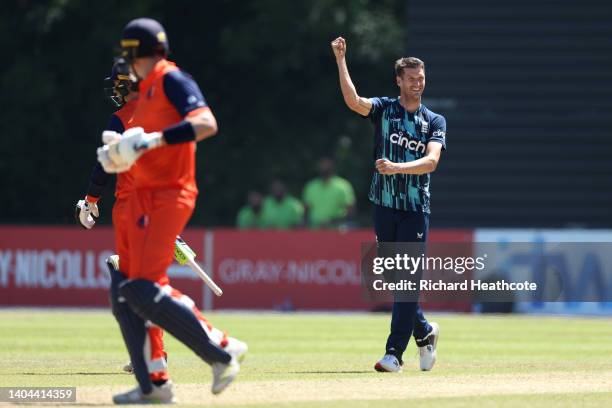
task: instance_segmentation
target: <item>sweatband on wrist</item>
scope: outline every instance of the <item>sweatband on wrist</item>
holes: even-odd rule
[[[86,195],[85,200],[90,203],[97,203],[99,201],[100,197],[93,197],[89,195]]]
[[[179,123],[169,127],[163,130],[163,135],[164,139],[167,144],[175,144],[194,141],[196,138],[196,134],[192,124],[189,122],[184,120]]]
[[[105,187],[108,183],[110,179],[111,175],[105,172],[102,166],[98,161],[94,166],[91,173],[88,187],[86,191],[86,195],[90,196],[92,199],[101,196],[103,192]]]
[[[89,201],[93,202],[101,197],[102,193],[104,190],[104,186],[102,185],[98,185],[92,182],[90,182],[88,187],[86,191],[86,197],[89,197],[90,199]]]

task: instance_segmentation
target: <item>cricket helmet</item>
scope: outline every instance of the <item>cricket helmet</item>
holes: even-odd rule
[[[125,97],[131,92],[138,91],[138,86],[130,72],[129,64],[127,62],[124,58],[117,58],[112,67],[110,75],[104,79],[104,90],[106,95],[117,108],[122,107],[125,103]]]
[[[139,18],[131,21],[124,28],[121,42],[122,56],[129,61],[135,58],[159,55],[167,56],[169,52],[169,44],[164,27],[156,20],[148,18]]]

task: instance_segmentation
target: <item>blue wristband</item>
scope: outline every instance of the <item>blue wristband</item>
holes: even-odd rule
[[[163,132],[163,138],[167,144],[175,144],[194,141],[196,138],[196,134],[194,129],[191,123],[185,120],[167,128]]]

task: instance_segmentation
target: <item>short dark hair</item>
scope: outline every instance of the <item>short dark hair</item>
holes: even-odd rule
[[[403,73],[403,68],[421,68],[425,71],[425,65],[423,61],[415,57],[405,57],[398,59],[395,63],[395,70],[396,76],[401,77]]]

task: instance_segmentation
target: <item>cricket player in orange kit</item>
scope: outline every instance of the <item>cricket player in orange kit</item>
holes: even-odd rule
[[[138,93],[138,88],[129,75],[129,67],[125,64],[115,63],[112,68],[110,76],[105,79],[105,91],[107,96],[118,110],[112,114],[105,129],[114,132],[118,136],[130,126],[137,103]],[[75,216],[78,223],[86,229],[91,229],[95,224],[95,219],[99,214],[97,203],[104,189],[109,182],[111,175],[105,172],[97,161],[90,175],[90,180],[85,198],[77,202]],[[115,201],[112,211],[112,216],[115,227],[115,242],[117,254],[123,253],[126,257],[127,247],[127,234],[124,228],[128,215],[128,197],[133,189],[132,182],[132,176],[128,170],[117,175],[115,191]],[[164,350],[163,339],[163,330],[151,324],[148,328],[146,341],[147,361],[150,377],[153,382],[167,380],[167,356]],[[132,373],[132,365],[129,363],[124,366],[123,370]],[[118,264],[119,257],[108,258]]]
[[[232,382],[239,370],[239,361],[247,350],[246,344],[235,339],[227,345],[212,332],[192,303],[169,285],[167,269],[172,261],[172,250],[176,236],[182,232],[194,209],[197,192],[195,177],[195,143],[217,133],[217,123],[198,86],[192,78],[167,59],[169,47],[164,28],[155,20],[142,18],[131,21],[125,28],[121,42],[123,56],[131,65],[132,73],[138,78],[140,96],[129,128],[118,138],[98,149],[98,160],[107,172],[129,171],[133,178],[134,191],[128,198],[129,207],[127,221],[122,227],[127,235],[127,248],[121,254],[121,270],[112,271],[111,301],[131,358],[138,385],[134,390],[114,396],[114,403],[123,404],[148,402],[171,403],[175,401],[171,381],[152,383],[146,373],[146,365],[142,358],[144,321],[150,321],[169,332],[213,367],[212,393],[218,394]]]

